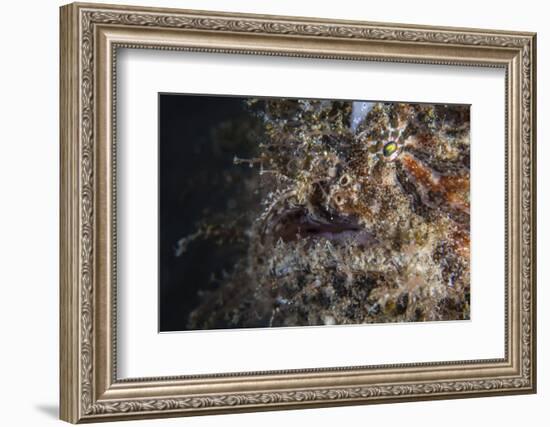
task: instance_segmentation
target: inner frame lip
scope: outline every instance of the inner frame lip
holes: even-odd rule
[[[506,356],[501,359],[481,359],[452,362],[417,362],[401,364],[387,364],[374,366],[370,365],[361,365],[348,367],[328,368],[294,369],[280,371],[274,370],[255,372],[244,372],[225,374],[211,374],[185,375],[170,377],[133,378],[116,380],[121,382],[146,380],[155,380],[164,378],[175,379],[200,378],[234,376],[243,376],[255,374],[268,375],[301,373],[299,372],[319,373],[336,369],[340,371],[359,370],[374,368],[392,368],[423,367],[427,368],[439,366],[463,365],[464,369],[469,369],[467,365],[486,366],[491,363],[497,363],[509,361],[509,348],[514,349],[509,341],[510,330],[508,321],[506,317],[504,351]],[[478,58],[474,59],[443,61],[436,59],[419,59],[415,57],[407,59],[405,63],[424,65],[450,65],[489,68],[500,68],[505,70],[505,89],[508,94],[510,66],[512,66],[507,57],[500,62],[490,59],[484,62]],[[344,59],[352,61],[387,62],[386,58],[355,56],[351,55],[344,58],[331,54],[330,59]],[[184,47],[175,50],[201,52],[210,51],[217,53],[243,53],[243,51],[230,49],[214,50],[198,48],[200,49]],[[126,48],[154,49],[157,47],[147,44],[139,45],[122,42],[115,42],[112,46]],[[281,56],[312,58],[321,58],[316,54],[300,54],[286,53]],[[508,301],[508,286],[505,285],[505,300]],[[262,54],[264,53],[244,51],[248,54]],[[340,327],[337,325],[326,325],[322,327]],[[508,96],[506,96],[506,108],[508,108]],[[398,60],[390,61],[396,63],[403,62]],[[162,333],[181,333],[179,331]],[[509,277],[506,275],[506,283]],[[508,153],[506,144],[506,155]],[[194,331],[184,331],[190,333]]]

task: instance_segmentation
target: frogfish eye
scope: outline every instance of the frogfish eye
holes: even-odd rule
[[[394,141],[390,141],[385,144],[382,151],[385,157],[389,157],[397,151],[398,147],[397,143]]]

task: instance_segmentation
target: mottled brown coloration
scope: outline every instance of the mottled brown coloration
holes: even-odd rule
[[[191,314],[189,328],[210,328],[308,325],[468,319],[470,291],[469,234],[469,106],[374,103],[355,130],[350,125],[355,115],[353,102],[271,99],[249,101],[250,109],[264,121],[264,133],[258,136],[260,153],[253,163],[259,167],[258,184],[263,190],[265,208],[248,231],[250,239],[247,259],[238,265],[219,289],[206,295],[203,304]]]

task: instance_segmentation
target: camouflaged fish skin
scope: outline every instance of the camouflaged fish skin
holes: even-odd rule
[[[262,197],[261,207],[251,207],[251,219],[241,234],[247,238],[247,252],[224,277],[218,289],[202,294],[201,304],[189,316],[188,329],[296,326],[454,320],[467,320],[470,315],[470,106],[287,99],[248,99],[249,112],[261,120],[261,132],[257,133],[258,156],[251,159],[235,158],[235,167],[254,167]]]

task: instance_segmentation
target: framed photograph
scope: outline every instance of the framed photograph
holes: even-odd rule
[[[61,7],[61,215],[60,352],[61,418],[72,423],[267,410],[529,393],[536,392],[536,213],[535,152],[536,36],[530,33],[86,4],[72,4]]]

